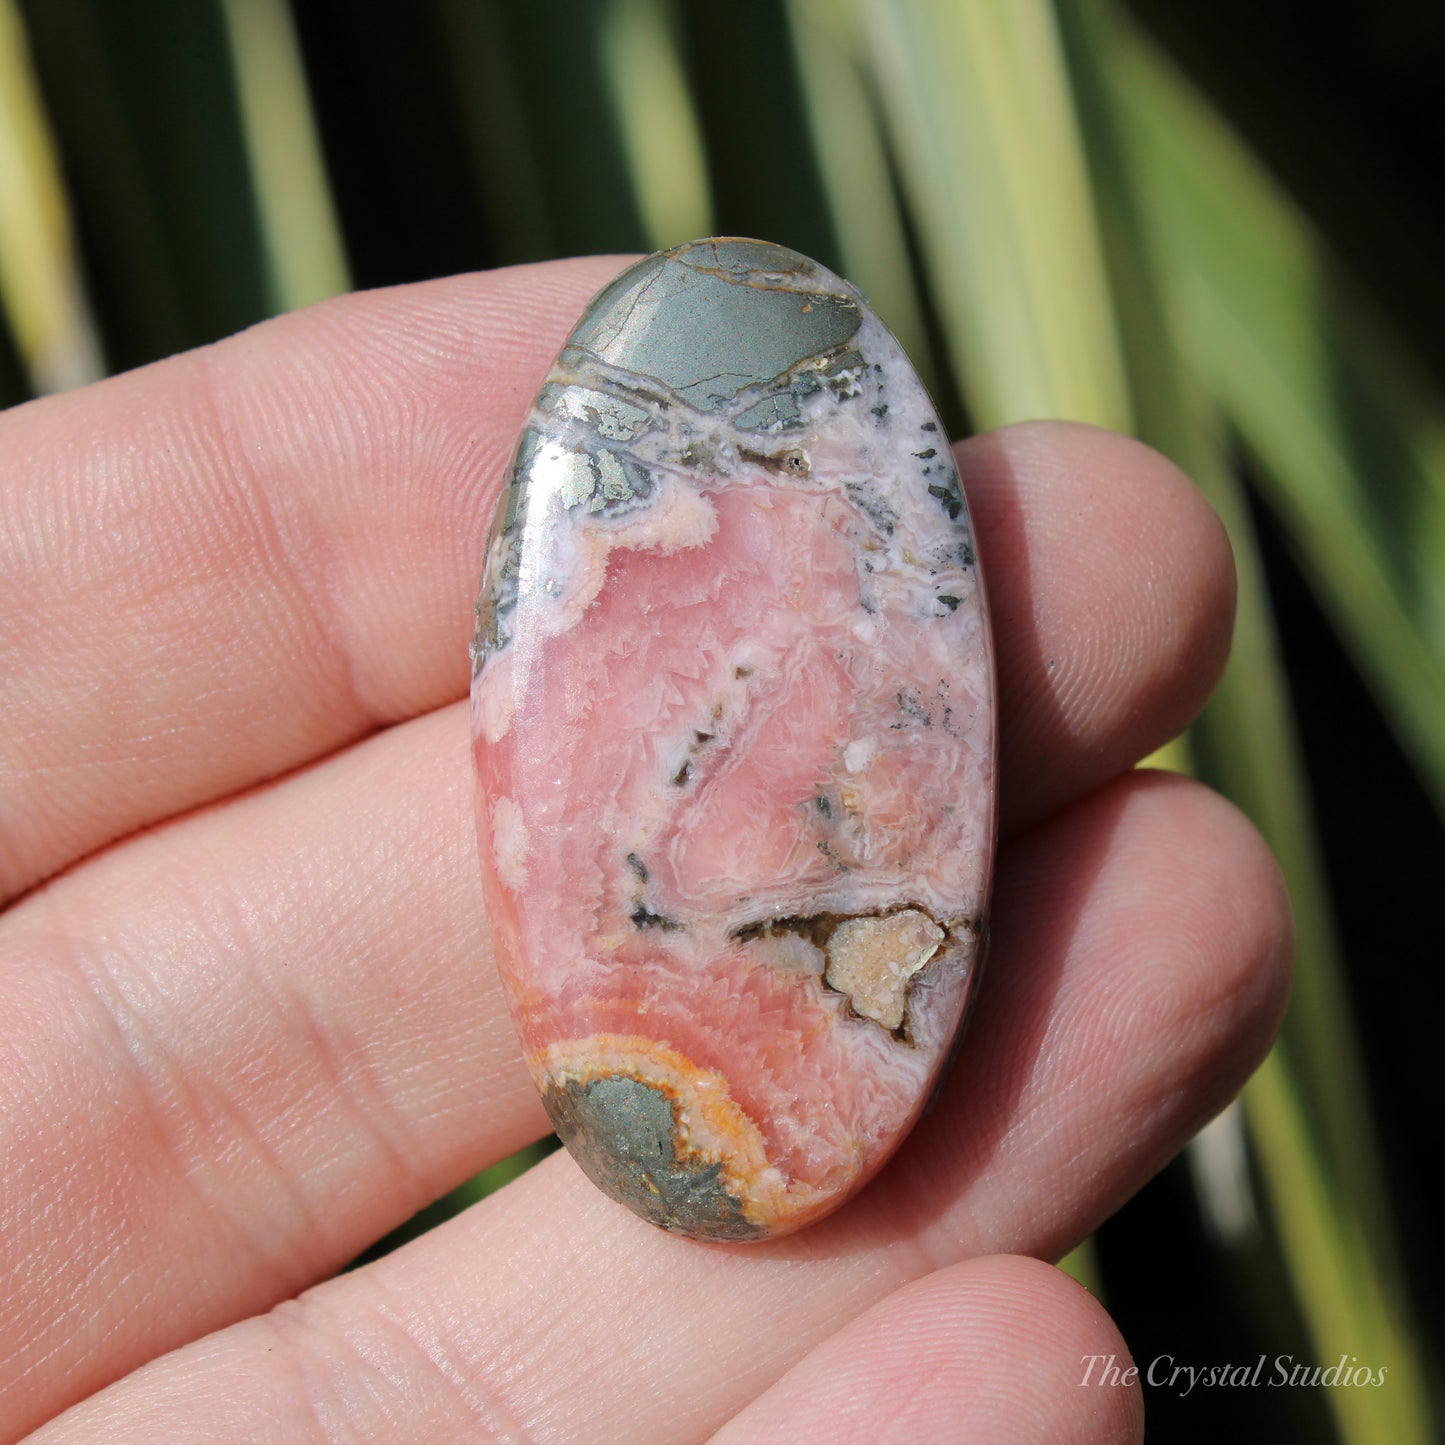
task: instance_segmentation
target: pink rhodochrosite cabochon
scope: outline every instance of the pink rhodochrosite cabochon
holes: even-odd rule
[[[705,1239],[751,1240],[794,1230],[832,1210],[872,1176],[918,1117],[947,1058],[979,966],[992,866],[996,795],[994,682],[985,604],[966,506],[938,418],[908,359],[854,288],[796,252],[758,241],[722,239],[694,242],[636,263],[594,299],[549,374],[526,426],[490,544],[478,613],[472,698],[480,856],[494,950],[524,1052],[557,1133],[599,1187],[659,1226]]]

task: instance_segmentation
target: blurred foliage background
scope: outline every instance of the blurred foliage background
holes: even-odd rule
[[[1430,1171],[1441,1140],[1436,998],[1442,954],[1433,897],[1445,871],[1445,228],[1445,9],[1408,0],[1279,8],[1232,0],[735,0],[721,7],[653,0],[429,0],[382,6],[314,0],[0,0],[0,405],[145,362],[340,291],[573,253],[653,249],[712,232],[765,236],[812,254],[860,285],[916,358],[955,432],[1049,414],[1135,431],[1187,467],[1229,523],[1240,565],[1241,601],[1234,662],[1206,717],[1159,761],[1192,769],[1237,800],[1268,834],[1288,873],[1300,931],[1296,996],[1280,1044],[1237,1105],[1066,1263],[1106,1298],[1140,1363],[1299,1363],[1388,1369],[1386,1386],[1148,1391],[1152,1439],[1262,1438],[1409,1445],[1441,1437],[1442,1247]],[[526,1167],[528,1155],[499,1166],[410,1225],[418,1230]]]

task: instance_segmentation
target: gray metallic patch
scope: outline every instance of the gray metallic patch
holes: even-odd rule
[[[559,1136],[588,1177],[605,1192],[656,1226],[702,1239],[741,1240],[760,1238],[766,1231],[744,1218],[740,1200],[722,1185],[720,1164],[695,1164],[678,1156],[674,1103],[663,1089],[625,1075],[601,1076],[585,1085],[574,1081],[544,1090],[543,1103]]]
[[[791,389],[769,394],[760,401],[740,412],[733,419],[733,425],[742,430],[754,429],[772,431],[796,428],[802,426],[802,415],[796,394]]]
[[[629,441],[651,428],[653,421],[645,410],[609,393],[579,385],[561,385],[553,382],[544,388],[538,400],[538,409],[543,412],[553,412],[583,422],[601,438],[614,441]]]
[[[682,248],[639,262],[600,294],[570,339],[569,348],[589,352],[611,366],[657,380],[698,410],[717,409],[746,389],[770,383],[809,358],[826,354],[853,338],[862,322],[859,307],[851,297],[793,284],[811,272],[811,264],[793,252],[763,243],[734,241]]]
[[[619,516],[646,504],[654,490],[651,474],[626,453],[598,445],[583,451],[566,453],[560,462],[565,468],[557,481],[557,497],[566,509],[583,507],[591,514]]]

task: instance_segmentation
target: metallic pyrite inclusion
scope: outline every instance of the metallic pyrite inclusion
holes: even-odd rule
[[[996,787],[993,671],[984,599],[965,500],[936,414],[910,363],[855,289],[802,255],[766,242],[719,238],[682,246],[633,265],[593,300],[553,367],[528,419],[489,547],[478,613],[472,696],[480,852],[494,950],[525,1054],[554,1126],[580,1165],[602,1189],[660,1227],[706,1239],[749,1240],[796,1230],[838,1206],[877,1170],[917,1118],[948,1054],[978,968],[992,867]]]

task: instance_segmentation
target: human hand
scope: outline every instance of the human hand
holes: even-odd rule
[[[1140,445],[1083,427],[1032,423],[957,448],[990,592],[1000,668],[1002,828],[991,958],[961,1054],[937,1106],[860,1198],[805,1233],[751,1246],[707,1246],[665,1235],[598,1194],[564,1154],[399,1252],[310,1290],[415,1209],[548,1128],[518,1052],[490,963],[475,863],[465,694],[472,607],[492,504],[535,386],[584,303],[619,263],[589,259],[349,297],[87,390],[14,409],[0,424],[0,901],[0,1331],[0,1437],[55,1441],[453,1439],[692,1440],[1116,1440],[1139,1434],[1138,1389],[1080,1387],[1082,1356],[1128,1352],[1101,1308],[1048,1265],[1142,1185],[1239,1087],[1272,1038],[1287,988],[1290,921],[1276,867],[1248,823],[1196,783],[1129,769],[1191,719],[1219,674],[1230,631],[1233,569],[1218,521],[1173,467]]]

